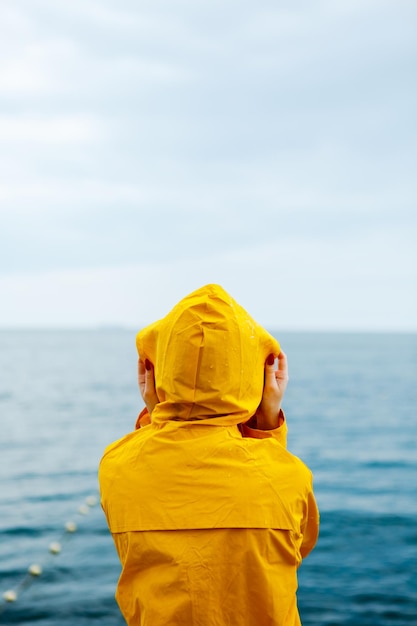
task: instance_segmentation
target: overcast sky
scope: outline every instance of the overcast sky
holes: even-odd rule
[[[227,0],[1,0],[0,17],[0,326],[88,326],[114,324],[137,328],[164,315],[182,296],[208,282],[221,283],[260,322],[272,329],[417,330],[417,128],[417,5],[415,0],[260,1]]]

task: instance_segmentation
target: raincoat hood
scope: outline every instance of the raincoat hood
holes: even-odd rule
[[[254,415],[262,397],[264,378],[264,363],[269,354],[279,355],[280,344],[263,328],[220,286],[211,284],[196,290],[182,300],[162,319],[146,327],[137,334],[136,343],[139,356],[142,360],[149,359],[154,366],[156,390],[160,401],[152,413],[152,422],[156,424],[172,420],[186,424],[194,422],[216,425],[231,425],[245,422]]]

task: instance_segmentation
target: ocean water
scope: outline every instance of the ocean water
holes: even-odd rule
[[[137,389],[134,330],[103,329],[91,330],[0,331],[0,623],[45,626],[124,625],[113,597],[120,567],[100,506],[92,501],[97,497],[97,467],[105,446],[131,430],[142,403]],[[321,513],[321,533],[317,547],[300,567],[298,599],[303,626],[403,626],[417,623],[417,335],[400,334],[330,334],[285,333],[277,335],[289,359],[290,381],[285,400],[289,432],[288,447],[312,468],[315,478],[315,490]],[[32,563],[43,567],[39,578],[26,573]],[[2,597],[5,591],[15,591],[16,601],[7,603]],[[62,544],[60,554],[52,554],[48,548],[53,541]],[[67,521],[77,524],[77,532],[69,533],[65,529]]]

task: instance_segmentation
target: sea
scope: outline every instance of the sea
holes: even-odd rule
[[[0,623],[9,625],[66,626],[122,626],[124,622],[113,596],[121,567],[98,500],[97,469],[105,446],[131,431],[142,405],[136,379],[135,331],[121,328],[100,328],[85,330],[0,330]],[[315,491],[321,514],[321,532],[316,548],[300,567],[298,601],[303,626],[417,626],[417,334],[275,333],[288,357],[290,379],[284,402],[289,430],[288,447],[313,470]]]

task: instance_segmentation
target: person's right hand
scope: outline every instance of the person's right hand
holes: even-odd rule
[[[150,415],[151,415],[155,407],[159,402],[159,399],[155,387],[155,378],[153,364],[146,358],[144,362],[139,357],[138,364],[138,382],[141,395]]]

